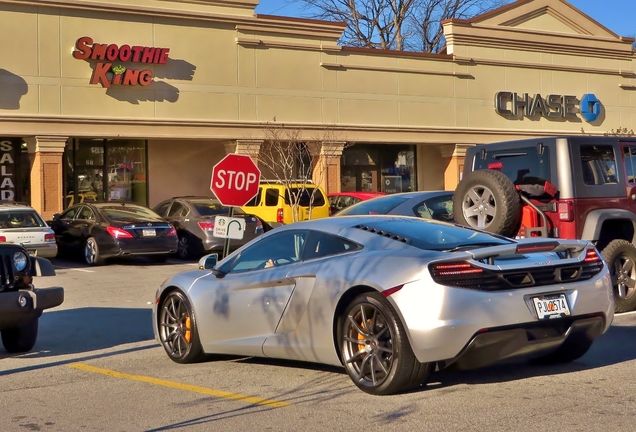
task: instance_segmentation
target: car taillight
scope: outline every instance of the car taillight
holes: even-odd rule
[[[277,211],[277,223],[284,223],[284,217],[283,208],[278,208]]]
[[[570,202],[559,202],[558,205],[557,209],[559,217],[559,220],[567,222],[571,222],[573,219],[573,214],[572,203]]]
[[[584,262],[593,263],[602,261],[595,249],[588,249],[586,252],[586,256],[584,260]]]
[[[199,227],[204,231],[213,231],[214,229],[214,222],[198,222]]]
[[[45,234],[44,238],[45,242],[54,242],[55,240],[55,235],[52,233],[48,233],[50,234]]]
[[[262,228],[263,226],[263,225],[260,219],[256,218],[256,224],[257,228]]]
[[[434,276],[452,276],[472,274],[478,274],[483,273],[483,269],[476,267],[469,263],[465,262],[458,262],[454,263],[445,263],[435,264],[431,266],[431,271]]]
[[[0,236],[0,242],[2,242],[2,243],[6,242],[6,237],[4,236]]]
[[[172,237],[177,236],[177,233],[175,228],[173,227],[172,226],[166,235],[169,237]]]
[[[490,169],[502,169],[503,167],[503,163],[501,162],[491,162],[493,163],[488,163],[487,168]]]
[[[548,242],[545,243],[521,244],[516,247],[516,253],[524,253],[543,252],[552,251],[558,246],[558,242]]]
[[[122,238],[133,238],[132,234],[129,232],[125,230],[115,227],[111,226],[107,226],[106,229],[109,234],[113,237],[117,239]]]

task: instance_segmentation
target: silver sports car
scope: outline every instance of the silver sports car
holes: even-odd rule
[[[609,271],[593,245],[589,242],[551,239],[511,239],[447,223],[402,216],[351,216],[322,219],[288,225],[264,234],[217,263],[215,254],[201,258],[199,270],[180,273],[165,281],[157,292],[153,312],[155,335],[173,361],[183,363],[200,360],[204,354],[227,354],[281,358],[344,366],[354,383],[367,393],[382,395],[401,392],[424,383],[435,367],[471,368],[518,356],[549,362],[570,362],[585,354],[595,338],[610,328],[614,307]]]

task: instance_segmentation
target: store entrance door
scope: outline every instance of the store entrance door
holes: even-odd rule
[[[378,182],[379,174],[377,167],[373,166],[347,166],[342,168],[341,175],[342,177],[341,192],[353,192],[357,191],[362,192],[376,192],[379,190],[379,186]]]

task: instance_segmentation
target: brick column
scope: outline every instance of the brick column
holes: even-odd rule
[[[225,150],[226,154],[230,154],[234,153],[239,154],[250,156],[254,162],[258,167],[259,163],[259,156],[261,147],[263,143],[263,140],[235,140],[237,141],[232,141],[225,144]]]
[[[341,158],[346,142],[326,141],[315,145],[308,144],[314,163],[314,169],[312,175],[313,182],[323,188],[326,193],[341,192]]]
[[[44,219],[51,219],[54,213],[60,213],[63,209],[63,155],[68,137],[39,136],[30,138],[26,138],[31,166],[30,186],[31,194],[31,205],[41,214]]]

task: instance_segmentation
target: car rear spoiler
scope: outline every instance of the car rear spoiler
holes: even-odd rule
[[[515,243],[480,248],[467,251],[468,254],[472,255],[472,259],[477,260],[485,260],[503,256],[509,256],[519,254],[547,252],[565,252],[569,258],[579,255],[586,249],[594,247],[592,243],[588,241],[580,240],[544,239],[523,239]]]

